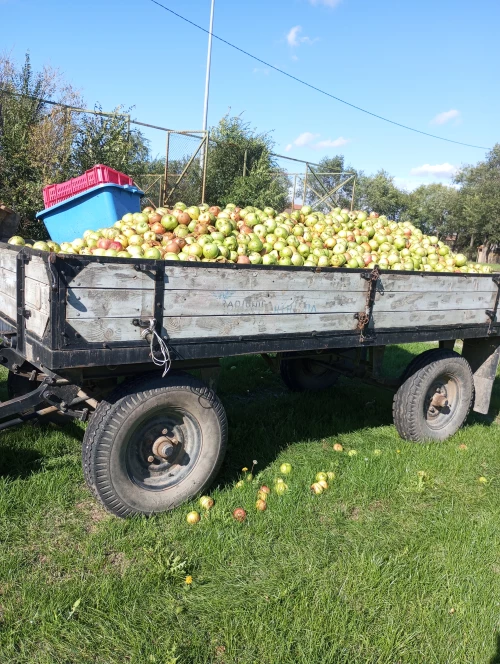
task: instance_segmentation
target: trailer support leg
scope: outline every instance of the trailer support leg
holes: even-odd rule
[[[480,338],[476,339],[472,338],[464,340],[463,347],[462,356],[468,361],[474,376],[475,398],[473,409],[476,412],[484,415],[488,414],[492,390],[500,358],[500,337]]]

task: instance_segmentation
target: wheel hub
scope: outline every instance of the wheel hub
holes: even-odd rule
[[[155,440],[152,447],[152,453],[153,459],[150,457],[147,459],[152,461],[155,458],[162,460],[170,460],[174,457],[176,449],[178,442],[177,438],[173,437],[169,437],[162,435]]]
[[[136,484],[147,490],[159,491],[170,488],[179,483],[188,475],[198,460],[201,450],[201,438],[197,421],[188,413],[178,408],[174,409],[162,407],[146,414],[130,434],[127,449],[127,471],[131,480]]]
[[[424,406],[424,411],[428,424],[433,428],[439,428],[443,426],[445,421],[448,421],[449,417],[453,415],[456,409],[455,406],[458,394],[458,389],[454,380],[448,376],[441,376],[431,385],[426,395]]]

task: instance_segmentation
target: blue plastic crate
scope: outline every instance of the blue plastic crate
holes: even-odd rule
[[[128,185],[120,185],[108,183],[99,185],[74,196],[40,212],[35,216],[43,221],[52,240],[58,243],[69,241],[82,236],[85,230],[95,230],[99,228],[110,227],[126,213],[131,212],[140,212],[140,200],[144,193],[136,187]]]

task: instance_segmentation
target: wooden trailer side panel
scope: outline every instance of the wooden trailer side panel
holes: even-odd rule
[[[229,269],[177,265],[166,266],[163,301],[164,331],[170,340],[234,337],[255,337],[269,335],[353,332],[357,329],[356,313],[365,312],[368,283],[358,272],[322,272],[264,269]],[[378,282],[371,324],[376,329],[424,328],[447,325],[483,325],[490,322],[485,311],[494,307],[497,289],[491,279],[473,275],[458,279],[450,275],[422,273],[401,274],[383,273]],[[155,317],[155,281],[153,272],[137,270],[133,264],[90,263],[70,283],[67,295],[66,318],[73,329],[88,342],[139,341],[142,330],[133,324],[134,318],[149,319]]]
[[[25,307],[30,314],[25,320],[25,327],[26,331],[34,334],[41,339],[46,331],[50,317],[50,287],[45,263],[41,257],[33,255],[30,260],[25,266]],[[17,252],[0,247],[0,315],[2,311],[11,320],[16,321],[17,315],[17,292],[16,288],[17,280]]]

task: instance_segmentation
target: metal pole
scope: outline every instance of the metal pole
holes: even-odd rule
[[[165,206],[167,202],[168,188],[168,180],[169,158],[169,146],[170,132],[168,131],[166,135],[166,154],[165,158],[164,179],[163,191],[162,204]]]
[[[306,162],[305,174],[304,178],[303,197],[303,205],[306,205],[307,182],[308,166],[308,165]]]
[[[354,177],[352,192],[351,205],[351,211],[353,211],[354,206],[355,190],[356,182],[356,178]]]
[[[206,179],[207,172],[208,150],[209,135],[208,130],[205,134],[204,139],[203,165],[202,172],[202,203],[205,203]]]
[[[294,178],[294,180],[292,198],[292,212],[296,211],[295,210],[295,204],[296,188],[297,180],[297,176],[295,173]]]
[[[208,109],[209,93],[210,73],[211,61],[212,41],[212,37],[214,14],[214,10],[215,0],[211,0],[211,10],[210,17],[209,34],[208,43],[207,62],[206,71],[205,94],[204,104],[203,123],[202,131],[206,131],[207,127]]]
[[[243,173],[243,177],[247,176],[246,175],[247,163],[247,149],[245,149],[244,156]]]

